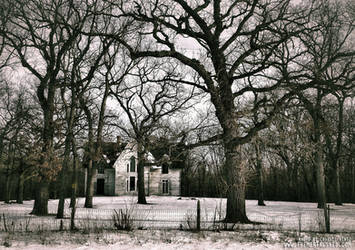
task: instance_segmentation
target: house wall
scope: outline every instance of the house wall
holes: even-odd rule
[[[169,169],[169,173],[167,174],[162,174],[162,172],[161,168],[156,168],[158,169],[152,169],[149,173],[149,194],[152,195],[172,195],[176,196],[180,195],[180,188],[181,170],[177,169]],[[163,192],[163,180],[168,180],[169,186],[169,193],[165,194]]]
[[[104,194],[107,195],[115,195],[115,169],[111,168],[113,169],[105,169],[105,179]]]
[[[114,178],[112,181],[110,177],[106,177],[108,181],[105,180],[105,195],[106,193],[106,189],[109,190],[113,186],[114,188],[113,195],[137,195],[137,168],[138,162],[136,159],[136,167],[135,172],[130,172],[130,160],[133,155],[137,160],[137,149],[135,143],[129,143],[126,147],[121,153],[116,161],[113,166],[113,170],[115,171]],[[152,167],[147,166],[144,171],[145,183],[145,189],[146,195],[174,195],[176,196],[180,195],[181,170],[177,169],[169,169],[169,174],[162,174],[162,168],[154,166]],[[163,180],[169,180],[169,193],[163,194]],[[135,191],[129,191],[130,182],[130,177],[135,177]],[[127,179],[128,181],[128,191],[127,188]],[[111,191],[108,191],[107,195],[112,195],[108,193]],[[129,172],[126,171],[128,166]],[[105,172],[106,175],[106,169]]]
[[[123,150],[114,164],[113,167],[115,170],[115,195],[133,194],[137,194],[137,172],[127,172],[127,163],[129,167],[131,157],[134,156],[137,160],[137,152],[136,145],[132,143],[129,143],[124,150]],[[129,180],[131,176],[136,178],[135,179],[135,184],[136,190],[134,191],[127,191],[127,180]],[[136,167],[137,169],[137,164],[138,162],[136,160]]]

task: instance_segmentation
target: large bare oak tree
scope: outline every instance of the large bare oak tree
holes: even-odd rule
[[[270,118],[288,95],[281,96],[277,102],[270,103],[267,95],[253,107],[248,107],[245,102],[252,92],[269,93],[282,86],[285,81],[288,62],[295,56],[287,50],[287,46],[293,36],[303,30],[303,26],[308,22],[304,17],[309,15],[311,8],[307,11],[291,6],[290,1],[227,1],[219,0],[189,1],[179,0],[173,1],[160,0],[156,1],[119,1],[113,3],[117,9],[118,17],[134,21],[141,30],[125,38],[117,37],[130,51],[131,56],[135,59],[145,57],[165,58],[170,57],[186,68],[173,78],[183,84],[192,85],[209,94],[210,99],[214,106],[216,116],[223,130],[222,137],[225,155],[224,174],[226,186],[227,206],[226,221],[235,222],[248,222],[245,209],[245,192],[246,182],[245,169],[241,160],[240,146],[247,142],[269,123]],[[245,114],[254,110],[258,110],[259,122],[250,126],[244,127]],[[266,113],[261,112],[266,104],[270,104]],[[188,68],[194,77],[186,78]],[[114,31],[109,35],[115,37]]]

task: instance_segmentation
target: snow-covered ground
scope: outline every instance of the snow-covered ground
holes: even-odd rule
[[[222,249],[226,250],[231,249],[254,249],[258,250],[267,249],[285,249],[289,248],[296,249],[354,249],[355,245],[355,234],[333,234],[297,233],[266,231],[224,231],[220,232],[204,231],[197,233],[174,230],[136,230],[128,232],[119,232],[105,231],[93,234],[72,233],[55,231],[55,232],[30,233],[10,234],[0,233],[0,249],[44,250],[51,249],[58,249],[65,250],[76,249],[81,250],[102,249],[118,249],[122,250],[155,249],[159,250],[172,249],[204,250]]]
[[[148,205],[136,205],[136,197],[120,196],[122,197],[94,197],[94,209],[83,208],[85,198],[78,198],[78,203],[76,217],[76,225],[81,229],[79,233],[58,232],[61,223],[65,229],[69,227],[69,199],[65,203],[65,212],[67,219],[61,220],[57,219],[53,216],[37,217],[29,214],[33,206],[33,201],[24,201],[24,204],[6,204],[0,201],[0,214],[2,218],[0,225],[0,249],[10,247],[16,249],[117,249],[260,249],[281,249],[291,247],[295,249],[313,248],[332,249],[336,248],[355,249],[355,204],[345,204],[341,206],[330,205],[331,227],[332,233],[337,232],[337,234],[325,234],[313,233],[324,230],[323,211],[316,208],[316,203],[279,202],[267,201],[265,207],[257,206],[257,200],[246,200],[247,215],[252,221],[265,223],[259,225],[255,224],[247,225],[226,225],[232,227],[235,231],[203,231],[199,233],[177,230],[172,228],[189,229],[186,221],[191,220],[193,224],[196,213],[197,199],[201,204],[201,226],[206,229],[217,229],[225,227],[223,223],[212,223],[223,218],[226,200],[213,198],[196,198],[152,196],[147,197]],[[130,214],[135,220],[135,230],[129,232],[121,231],[112,231],[112,213],[121,209]],[[50,200],[48,206],[50,214],[56,214],[58,200]],[[8,232],[4,232],[6,223]],[[136,230],[141,227],[146,230]],[[47,231],[49,229],[57,231]]]
[[[197,200],[200,200],[201,206],[201,227],[208,229],[216,225],[212,223],[223,219],[225,212],[226,199],[210,198],[198,198],[151,196],[147,197],[148,205],[140,205],[136,204],[136,197],[126,196],[118,197],[94,197],[94,209],[89,209],[83,208],[84,202],[84,198],[78,198],[78,203],[76,215],[78,221],[77,225],[80,226],[80,223],[87,223],[89,219],[96,219],[97,226],[105,225],[109,228],[112,224],[112,216],[115,210],[121,209],[130,215],[136,222],[136,227],[143,228],[187,228],[186,221],[195,219],[196,213]],[[322,231],[324,227],[323,210],[317,209],[316,203],[283,202],[271,201],[267,201],[265,206],[257,206],[257,201],[253,200],[246,200],[246,207],[247,215],[251,221],[265,223],[261,225],[234,225],[234,228],[249,229],[290,230],[313,231]],[[21,227],[25,228],[25,224],[39,224],[40,229],[55,229],[59,228],[61,222],[53,218],[28,216],[33,206],[33,201],[24,201],[24,204],[6,204],[0,201],[0,214],[6,214],[10,218],[19,217],[22,222]],[[336,206],[330,203],[330,224],[332,232],[355,232],[355,204],[345,204],[342,206]],[[50,200],[48,206],[50,214],[55,214],[57,209],[58,200]],[[66,200],[66,207],[65,212],[67,219],[70,215],[69,200]],[[69,219],[63,221],[64,227],[68,227]],[[0,231],[2,231],[4,226],[2,222],[0,225]],[[20,222],[16,222],[14,226],[20,226]],[[52,220],[46,224],[45,220]]]

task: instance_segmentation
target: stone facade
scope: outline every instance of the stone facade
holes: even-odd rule
[[[137,167],[138,163],[137,158],[137,148],[135,143],[128,143],[118,157],[111,168],[106,168],[102,174],[102,172],[97,174],[97,178],[95,185],[96,194],[109,195],[137,195]],[[162,166],[146,166],[144,171],[145,181],[145,191],[146,195],[172,195],[176,196],[180,195],[181,171],[180,169],[172,169],[167,166],[164,167],[164,172]],[[154,161],[154,157],[150,154],[147,159]]]

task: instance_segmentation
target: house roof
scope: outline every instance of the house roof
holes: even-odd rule
[[[163,157],[169,156],[170,162],[170,168],[183,168],[186,163],[187,156],[187,152],[182,149],[178,143],[172,143],[166,140],[160,138],[154,141],[153,145],[147,155],[146,155],[148,163],[152,163],[161,161]],[[117,142],[102,142],[102,153],[99,160],[97,164],[102,167],[109,168],[113,167],[115,162],[119,156],[126,148],[129,143],[125,142],[121,142],[118,138]],[[86,158],[84,155],[84,167],[88,162],[88,157],[86,153]],[[155,167],[160,167],[159,165]]]
[[[99,161],[96,163],[100,166],[104,165],[105,168],[109,168],[113,166],[114,163],[118,157],[126,147],[127,143],[122,143],[118,141],[119,142],[102,142],[102,150]],[[89,160],[88,152],[86,150],[85,153],[83,161],[84,167],[87,167]]]
[[[155,158],[157,159],[161,159],[166,156],[170,156],[169,157],[171,163],[170,167],[173,168],[183,168],[187,160],[187,151],[181,146],[183,145],[176,142],[172,142],[167,139],[163,138],[156,138],[154,145],[154,147],[152,147],[150,151]]]

